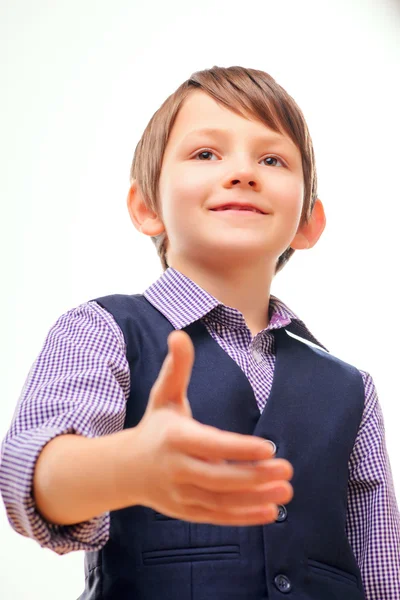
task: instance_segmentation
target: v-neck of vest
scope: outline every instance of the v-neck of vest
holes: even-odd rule
[[[208,337],[210,343],[214,343],[217,349],[225,359],[229,360],[239,373],[243,381],[250,391],[253,402],[253,407],[258,413],[258,418],[256,428],[257,429],[260,422],[270,410],[269,407],[276,394],[275,390],[279,385],[280,379],[284,376],[282,362],[280,354],[281,347],[285,345],[286,340],[290,342],[289,337],[284,328],[277,329],[270,332],[274,334],[275,344],[275,363],[271,388],[266,405],[261,414],[257,402],[253,388],[248,378],[236,361],[224,350],[212,336],[203,322],[199,319],[184,329],[194,331],[200,327]]]

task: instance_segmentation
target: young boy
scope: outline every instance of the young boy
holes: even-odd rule
[[[286,595],[294,600],[399,600],[399,519],[380,408],[371,376],[330,355],[285,304],[270,294],[271,280],[296,250],[314,247],[325,227],[325,215],[318,193],[313,148],[305,120],[296,102],[266,73],[250,69],[216,67],[195,74],[168,98],[152,118],[136,148],[127,205],[135,227],[155,241],[165,273],[142,294],[108,296],[87,302],[61,316],[50,332],[26,382],[18,408],[2,447],[1,488],[8,516],[15,530],[60,554],[85,549],[86,588],[80,599],[125,600],[278,600]]]

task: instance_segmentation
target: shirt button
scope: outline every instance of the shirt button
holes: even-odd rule
[[[278,516],[276,520],[276,522],[282,522],[286,520],[287,518],[287,510],[285,506],[283,505],[278,505]]]
[[[263,358],[262,354],[256,349],[254,348],[252,351],[252,355],[255,361],[258,363],[262,362]]]
[[[283,593],[288,593],[291,591],[292,587],[290,580],[284,575],[280,574],[275,577],[274,582],[277,589]]]

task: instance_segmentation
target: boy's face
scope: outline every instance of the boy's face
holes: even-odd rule
[[[288,136],[278,134],[259,121],[246,119],[223,107],[202,91],[195,91],[185,101],[179,112],[170,135],[163,159],[159,188],[163,224],[168,236],[167,257],[169,265],[177,267],[190,261],[228,264],[258,260],[269,262],[273,270],[279,256],[289,247],[299,227],[302,209],[304,188],[301,155],[298,149]],[[211,210],[217,206],[236,202],[249,203],[267,214],[259,214],[251,211]],[[203,132],[204,128],[215,132]]]

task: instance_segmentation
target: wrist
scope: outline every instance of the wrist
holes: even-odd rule
[[[113,507],[111,510],[122,508],[135,505],[143,505],[145,501],[143,483],[143,460],[144,458],[138,448],[136,428],[129,428],[109,436],[108,444],[108,450],[110,459],[109,472],[109,483],[112,494],[111,502]]]

